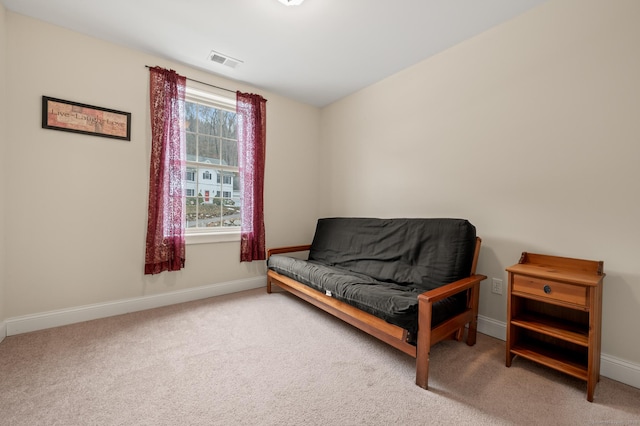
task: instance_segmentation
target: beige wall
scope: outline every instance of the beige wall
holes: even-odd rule
[[[5,148],[7,143],[6,136],[6,111],[5,107],[6,91],[5,79],[6,62],[6,35],[5,16],[6,12],[4,6],[0,3],[0,341],[4,336],[4,327],[1,325],[6,318],[5,309],[5,276],[6,272],[5,261],[5,211],[6,199],[5,190],[7,163],[7,158],[5,152]]]
[[[640,320],[640,166],[640,1],[553,0],[528,13],[333,104],[322,111],[323,175],[323,215],[465,217],[475,224],[483,242],[478,272],[506,280],[505,267],[517,262],[522,251],[603,260],[607,275],[604,288],[603,353],[640,365],[640,344],[628,333]],[[480,315],[500,321],[506,321],[506,297],[490,293],[489,279],[482,284]]]
[[[98,40],[7,11],[5,18],[8,45],[6,55],[8,91],[7,96],[7,175],[12,177],[3,200],[7,226],[4,231],[8,250],[6,256],[6,318],[54,310],[119,300],[257,277],[265,277],[264,262],[240,264],[238,242],[187,246],[186,268],[179,272],[147,276],[143,275],[150,143],[148,116],[148,71],[144,65],[158,65],[174,69],[190,78],[229,88],[259,93],[267,98],[267,156],[265,213],[268,245],[296,243],[310,239],[318,213],[315,187],[318,183],[319,110],[290,100],[152,56]],[[41,95],[56,97],[132,113],[132,136],[129,142],[44,129],[40,125]]]

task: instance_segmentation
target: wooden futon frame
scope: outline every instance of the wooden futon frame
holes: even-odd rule
[[[295,280],[271,270],[267,272],[267,292],[271,293],[274,284],[344,321],[396,348],[416,359],[416,384],[424,389],[428,389],[428,379],[430,348],[435,344],[446,339],[462,340],[465,327],[468,323],[466,343],[471,346],[476,342],[479,289],[480,282],[488,277],[475,273],[482,239],[477,237],[470,276],[423,293],[418,296],[418,332],[416,345],[408,343],[408,332],[404,329],[313,289]],[[467,304],[465,311],[431,328],[432,304],[461,292],[467,292]],[[309,251],[311,245],[301,245],[269,249],[267,255]]]

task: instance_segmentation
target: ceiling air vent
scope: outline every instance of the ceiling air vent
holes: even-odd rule
[[[209,55],[208,58],[210,61],[233,68],[236,68],[239,64],[243,63],[243,61],[233,58],[218,52],[212,50]]]

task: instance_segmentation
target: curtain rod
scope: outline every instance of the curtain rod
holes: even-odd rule
[[[198,83],[208,86],[223,90],[233,93],[236,93],[236,91],[222,87],[207,83],[197,80],[186,77],[184,77],[188,80]],[[144,66],[147,68],[153,68],[153,67],[146,65]]]

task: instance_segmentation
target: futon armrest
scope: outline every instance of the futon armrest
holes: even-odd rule
[[[268,249],[267,254],[267,258],[268,258],[272,255],[277,254],[297,252],[307,251],[311,249],[311,245],[299,245],[297,246],[290,246],[274,248]]]
[[[422,293],[417,297],[428,303],[433,303],[451,296],[471,288],[487,278],[485,275],[476,274],[469,277],[450,283],[429,291]]]

